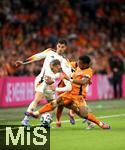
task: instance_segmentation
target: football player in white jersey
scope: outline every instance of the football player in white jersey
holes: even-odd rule
[[[62,70],[68,77],[71,77],[72,72],[71,70],[71,66],[69,65],[69,61],[65,59],[63,55],[65,51],[67,48],[67,43],[66,41],[62,39],[63,40],[59,40],[57,44],[56,50],[54,50],[51,48],[49,48],[40,53],[38,53],[28,58],[27,60],[23,61],[17,61],[16,63],[16,67],[36,61],[43,59],[44,59],[44,61],[40,74],[36,77],[35,82],[35,97],[33,101],[30,104],[27,110],[27,112],[33,111],[37,106],[38,104],[44,96],[44,93],[47,86],[47,83],[42,81],[45,81],[45,77],[50,76],[54,79],[54,78],[56,79],[57,78],[55,74],[53,72],[50,67],[50,62],[54,60],[54,59],[58,59],[59,60],[61,64]],[[26,114],[23,120],[22,119],[22,124],[27,126],[29,123],[29,118]]]

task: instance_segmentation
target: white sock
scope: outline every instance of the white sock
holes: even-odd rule
[[[30,116],[26,116],[26,114],[23,120],[29,120],[30,118]]]
[[[32,101],[29,106],[27,110],[27,112],[31,112],[33,110],[37,107],[37,102],[36,101]]]
[[[29,106],[27,110],[27,112],[33,111],[37,106],[37,102],[36,101],[32,101]],[[29,120],[30,118],[30,116],[26,116],[25,114],[24,120]]]
[[[99,126],[101,127],[103,124],[100,120]]]
[[[34,115],[39,115],[40,114],[39,111],[35,111],[34,113],[33,111]]]

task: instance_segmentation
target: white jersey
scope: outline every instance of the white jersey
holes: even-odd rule
[[[49,76],[54,79],[58,78],[58,73],[56,74],[53,73],[50,67],[50,62],[55,59],[57,59],[61,62],[61,66],[64,73],[69,77],[71,77],[71,72],[72,74],[71,70],[71,66],[70,66],[68,61],[62,56],[51,50],[47,50],[41,53],[36,54],[39,59],[43,59],[43,58],[45,59],[43,65],[43,66],[40,73],[37,77],[37,79],[38,77],[40,81],[42,77],[43,79],[45,75],[46,76]]]
[[[47,50],[46,50],[33,56],[32,55],[32,59],[38,60],[43,59],[44,59],[43,67],[42,68],[40,74],[36,77],[35,84],[35,91],[44,93],[47,86],[46,82],[44,80],[45,76],[49,76],[53,79],[55,80],[56,79],[60,77],[60,73],[53,73],[50,67],[51,60],[52,61],[56,59],[58,59],[60,61],[63,72],[70,78],[72,73],[71,65],[70,65],[69,61],[64,58],[64,57],[49,49]],[[43,83],[41,85],[37,86],[41,80],[42,79],[43,79]]]

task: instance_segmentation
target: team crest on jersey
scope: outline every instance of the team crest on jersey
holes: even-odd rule
[[[50,56],[53,58],[54,60],[54,56]]]

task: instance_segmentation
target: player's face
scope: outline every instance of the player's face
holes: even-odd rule
[[[57,46],[57,53],[59,54],[63,54],[65,51],[67,47],[65,44],[62,44],[58,43]]]
[[[88,64],[84,64],[80,59],[78,62],[79,69],[80,68],[82,70],[88,67],[90,66]]]
[[[62,71],[61,65],[54,65],[56,66],[52,65],[51,64],[51,68],[54,73],[57,73]]]

